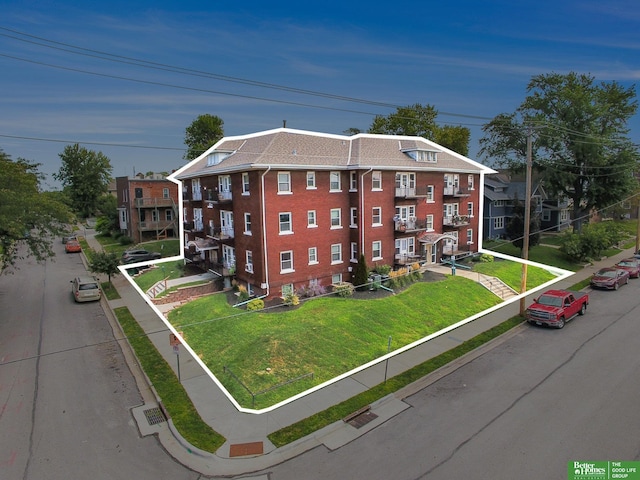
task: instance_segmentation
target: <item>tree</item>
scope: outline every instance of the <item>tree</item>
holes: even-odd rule
[[[513,201],[513,215],[508,221],[506,225],[507,236],[511,239],[511,243],[522,252],[524,245],[525,208],[522,202],[516,198]],[[529,233],[529,248],[538,244],[540,239],[540,217],[535,212],[535,206],[531,206],[530,212]]]
[[[632,174],[636,168],[639,157],[636,149],[628,137],[627,121],[636,113],[635,87],[624,88],[615,82],[595,84],[593,76],[571,73],[565,75],[551,74],[534,76],[526,88],[529,94],[513,114],[501,113],[482,128],[485,134],[480,141],[480,154],[502,166],[521,168],[526,160],[527,136],[532,135],[532,167],[541,172],[544,185],[554,196],[566,196],[572,200],[574,226],[579,232],[583,222],[592,210],[610,207],[626,199],[632,190],[635,181]]]
[[[67,146],[59,156],[62,161],[62,165],[58,172],[53,175],[55,179],[61,182],[71,202],[72,208],[82,216],[87,217],[97,213],[100,197],[107,193],[112,170],[109,158],[100,152],[94,152],[76,144]]]
[[[91,257],[89,264],[89,270],[94,273],[109,275],[108,276],[109,283],[111,283],[111,277],[121,272],[118,267],[120,260],[116,254],[112,252],[104,252],[95,252]]]
[[[377,115],[374,119],[368,133],[398,135],[419,136],[435,142],[460,154],[467,155],[470,135],[469,129],[465,127],[447,125],[440,128],[435,121],[438,113],[433,106],[427,105],[416,104],[405,107],[399,107],[396,112],[387,116]]]
[[[117,207],[117,199],[113,195],[108,194],[101,196],[98,202],[98,210],[100,214],[96,221],[96,226],[95,228],[97,232],[103,235],[109,235],[113,232],[119,231],[119,217]]]
[[[197,157],[203,153],[218,141],[224,137],[223,120],[215,115],[205,114],[197,117],[185,130],[185,143],[188,148],[183,157],[184,159],[191,160]]]
[[[368,286],[368,270],[364,254],[360,254],[354,273],[354,284],[358,290],[365,290]]]
[[[14,161],[0,149],[0,220],[0,272],[5,273],[8,267],[16,265],[17,261],[31,255],[40,263],[55,255],[52,249],[52,237],[57,237],[62,234],[65,224],[71,220],[71,213],[53,192],[44,192],[39,188],[43,177],[39,170],[40,165],[21,159]],[[27,252],[19,247],[26,244]]]

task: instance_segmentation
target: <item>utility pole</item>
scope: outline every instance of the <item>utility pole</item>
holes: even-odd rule
[[[524,233],[522,253],[521,257],[526,261],[528,257],[530,230],[531,191],[532,176],[532,140],[531,127],[529,126],[527,131],[526,174],[525,202],[524,223]],[[526,293],[527,275],[527,263],[523,262],[522,267],[520,294]],[[524,317],[526,308],[526,298],[522,297],[520,300],[520,315]]]

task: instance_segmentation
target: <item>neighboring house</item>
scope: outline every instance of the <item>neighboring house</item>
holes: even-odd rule
[[[370,268],[379,265],[399,266],[416,262],[435,263],[450,255],[466,255],[478,251],[480,229],[479,212],[484,174],[495,171],[421,137],[362,134],[350,136],[317,133],[282,128],[248,135],[224,138],[202,155],[170,177],[182,181],[185,258],[221,276],[229,287],[232,277],[246,286],[250,294],[271,297],[281,296],[309,285],[327,286],[352,280],[352,275],[361,253]]]
[[[179,234],[179,208],[178,185],[161,174],[145,175],[139,174],[132,178],[122,177],[116,177],[116,188],[120,230],[124,234],[132,238],[135,243],[162,238],[175,237]]]
[[[483,231],[485,239],[491,239],[506,238],[506,227],[513,214],[514,200],[518,199],[523,206],[526,193],[526,180],[521,176],[513,176],[507,173],[500,173],[486,176],[484,184]],[[571,225],[569,200],[566,196],[558,198],[548,195],[541,181],[536,178],[532,179],[531,202],[534,213],[540,215],[540,230],[547,233],[552,232],[560,232],[566,229]]]

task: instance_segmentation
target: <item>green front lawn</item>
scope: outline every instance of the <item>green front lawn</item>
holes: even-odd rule
[[[250,408],[265,408],[373,360],[387,353],[388,339],[392,338],[392,350],[402,347],[499,303],[499,299],[477,283],[461,277],[448,277],[440,282],[418,282],[399,294],[379,299],[362,300],[331,295],[303,302],[299,308],[278,307],[277,311],[246,312],[230,306],[224,294],[208,296],[186,304],[170,313],[169,320],[178,330],[183,331],[187,342],[241,405]],[[280,387],[284,382],[312,373],[314,378],[306,378]],[[247,389],[255,394],[272,388],[276,389],[255,397],[255,404]]]
[[[473,271],[481,273],[485,275],[496,277],[500,279],[516,291],[520,292],[521,287],[522,265],[521,263],[496,258],[494,262],[481,263],[473,263]],[[540,285],[557,277],[547,270],[533,266],[527,266],[527,285],[526,289],[530,290],[536,286]]]

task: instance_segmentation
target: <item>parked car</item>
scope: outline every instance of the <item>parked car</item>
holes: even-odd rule
[[[622,260],[615,265],[615,268],[618,268],[626,270],[629,272],[630,278],[640,278],[640,259],[632,258],[628,258]]]
[[[605,268],[602,268],[593,275],[590,281],[590,285],[593,287],[600,288],[617,290],[622,285],[626,285],[629,280],[629,272],[625,270],[613,267],[609,267]]]
[[[133,250],[124,251],[121,258],[121,264],[128,264],[147,261],[159,259],[161,258],[161,254],[157,252],[152,252],[147,250],[141,249],[137,249]]]
[[[529,324],[546,325],[560,329],[564,327],[566,323],[578,315],[585,315],[589,301],[589,297],[587,293],[553,289],[545,292],[539,297],[535,299],[533,304],[526,309],[525,316]]]
[[[97,278],[90,276],[78,276],[71,281],[72,285],[72,292],[75,302],[81,302],[98,301],[101,297],[101,292]]]
[[[77,253],[82,251],[82,249],[80,243],[76,240],[68,240],[65,244],[65,252],[68,253]]]
[[[73,240],[77,240],[77,236],[73,234],[68,234],[62,237],[62,244],[66,244],[68,241]]]

